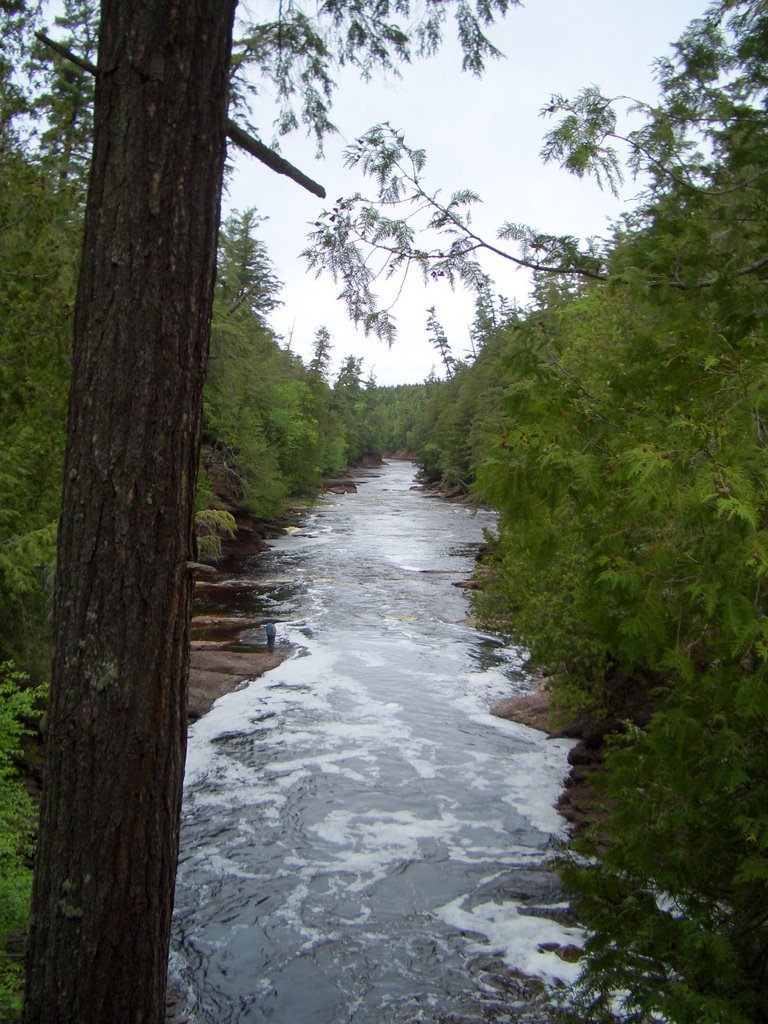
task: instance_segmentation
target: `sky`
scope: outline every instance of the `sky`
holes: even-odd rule
[[[475,297],[458,286],[455,292],[442,280],[427,288],[413,277],[393,308],[399,337],[391,348],[353,326],[338,295],[341,286],[325,275],[317,280],[300,257],[313,221],[339,197],[357,191],[372,194],[372,186],[343,164],[343,149],[368,128],[384,121],[403,131],[409,145],[427,150],[426,184],[446,197],[459,188],[472,188],[483,200],[473,213],[473,229],[493,242],[498,226],[505,221],[522,222],[551,233],[608,238],[612,221],[631,208],[640,186],[629,179],[617,199],[590,180],[579,179],[539,158],[544,134],[552,122],[538,116],[554,92],[573,97],[582,87],[596,83],[604,94],[653,101],[658,94],[652,67],[655,58],[664,56],[692,19],[703,14],[707,0],[702,0],[548,0],[528,0],[488,33],[505,58],[490,63],[481,79],[461,71],[461,54],[446,21],[446,44],[437,57],[405,67],[399,80],[377,76],[368,84],[345,72],[331,113],[340,133],[326,143],[324,159],[317,159],[314,140],[297,133],[280,140],[281,154],[326,188],[328,199],[322,201],[245,154],[233,151],[234,169],[224,202],[224,213],[253,207],[266,219],[259,230],[283,287],[283,305],[272,317],[272,326],[290,348],[306,360],[311,358],[313,337],[321,325],[329,329],[333,344],[332,375],[346,355],[363,357],[365,377],[372,373],[378,384],[418,383],[441,368],[426,331],[427,308],[434,306],[456,357],[467,352]],[[494,280],[494,291],[525,307],[529,297],[530,275],[499,259],[484,265]],[[252,114],[264,142],[274,141],[270,114],[262,124],[258,108]]]

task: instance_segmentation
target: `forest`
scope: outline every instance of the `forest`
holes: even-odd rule
[[[546,676],[561,720],[581,715],[605,750],[606,770],[593,780],[601,810],[595,827],[563,854],[560,867],[571,900],[588,931],[581,981],[562,1013],[571,1020],[747,1024],[768,1021],[768,537],[766,533],[768,186],[768,9],[756,0],[727,0],[714,4],[658,63],[659,100],[638,110],[641,126],[621,136],[613,102],[589,87],[576,98],[554,97],[544,157],[580,176],[596,174],[609,186],[623,174],[637,175],[643,197],[599,249],[506,223],[498,236],[534,274],[534,293],[526,308],[511,306],[474,262],[479,241],[471,234],[468,193],[434,207],[429,229],[443,237],[430,251],[392,215],[388,195],[421,195],[420,156],[382,128],[359,141],[354,156],[380,187],[377,209],[351,197],[324,220],[313,238],[309,264],[343,277],[355,317],[386,336],[387,323],[360,273],[366,245],[390,242],[399,260],[477,288],[472,359],[452,356],[450,333],[431,308],[427,328],[442,372],[421,384],[380,388],[353,352],[330,374],[333,337],[318,324],[307,364],[269,326],[281,287],[259,234],[259,210],[232,212],[220,229],[195,515],[200,559],[212,559],[233,524],[211,482],[224,476],[241,506],[258,519],[276,519],[288,505],[313,501],[323,483],[365,456],[409,452],[425,481],[499,511],[472,597],[480,621],[519,642]],[[0,68],[1,355],[0,482],[0,1017],[19,1010],[20,942],[27,921],[36,801],[17,768],[45,712],[52,637],[52,590],[71,367],[71,327],[80,259],[92,126],[93,78],[33,38],[30,11],[14,3],[3,8],[6,48]],[[97,29],[90,5],[70,2],[61,23],[77,53],[94,59]],[[29,71],[26,85],[12,71],[22,56]]]

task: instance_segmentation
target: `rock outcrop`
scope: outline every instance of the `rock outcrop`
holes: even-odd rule
[[[191,647],[188,711],[189,720],[193,721],[207,713],[218,698],[238,688],[247,681],[257,678],[280,664],[287,655],[281,652],[239,651],[230,649],[224,644],[214,644],[204,641],[193,641]]]
[[[590,783],[590,774],[603,770],[603,757],[602,738],[590,734],[585,724],[575,721],[563,725],[556,722],[551,714],[551,694],[545,689],[541,689],[529,695],[505,699],[491,709],[491,713],[501,718],[519,723],[546,733],[550,736],[572,738],[579,741],[568,753],[568,762],[571,768],[564,781],[564,789],[557,803],[557,809],[568,823],[572,835],[577,836],[583,833],[588,826],[605,818],[605,811],[599,806]]]

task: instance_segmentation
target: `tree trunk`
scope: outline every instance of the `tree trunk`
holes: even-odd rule
[[[193,514],[205,366],[209,337],[227,113],[228,79],[234,0],[104,0],[95,101],[94,145],[77,303],[67,449],[55,595],[55,644],[49,718],[48,760],[35,879],[24,1021],[28,1024],[155,1024],[162,1020],[176,864],[185,746],[190,575],[186,562],[194,556]]]

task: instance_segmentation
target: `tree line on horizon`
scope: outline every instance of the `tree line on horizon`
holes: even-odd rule
[[[560,865],[572,901],[588,930],[582,979],[566,1012],[573,1020],[742,1024],[768,1021],[768,659],[766,501],[766,357],[768,12],[757,2],[726,0],[693,24],[658,68],[661,96],[627,144],[631,169],[644,175],[644,193],[636,209],[618,222],[600,252],[505,225],[536,271],[534,295],[525,309],[511,307],[480,278],[471,358],[457,359],[433,308],[426,326],[446,374],[418,385],[379,388],[352,354],[330,380],[331,336],[318,326],[308,364],[284,347],[268,323],[280,291],[252,210],[232,214],[222,226],[202,430],[204,444],[197,500],[200,534],[214,537],[223,526],[209,474],[224,467],[232,490],[256,517],[276,517],[290,500],[311,499],[322,481],[366,453],[412,452],[424,480],[464,492],[499,511],[474,602],[482,621],[522,644],[551,676],[555,707],[563,717],[587,713],[593,730],[608,739],[607,770],[596,784],[608,816]],[[9,312],[0,339],[0,482],[0,826],[0,953],[25,922],[34,812],[15,771],[15,759],[44,697],[33,687],[48,678],[52,578],[65,437],[72,312],[79,264],[91,124],[90,76],[39,53],[36,74],[46,79],[31,111],[8,62],[0,66],[1,305]],[[563,117],[549,137],[547,152],[577,174],[618,174],[612,104],[593,89],[555,105]],[[449,203],[432,226],[452,234],[433,259],[388,223],[377,228],[399,239],[405,261],[471,281],[464,195]],[[87,57],[96,46],[92,20],[70,4],[72,42]],[[317,242],[334,253],[355,231],[351,205],[334,223]],[[0,1014],[13,1012],[17,961],[0,956]],[[392,137],[381,131],[365,140],[374,174],[376,147],[389,147],[383,187],[394,170]],[[31,138],[16,126],[39,114],[45,127]],[[371,303],[360,315],[381,323]]]

